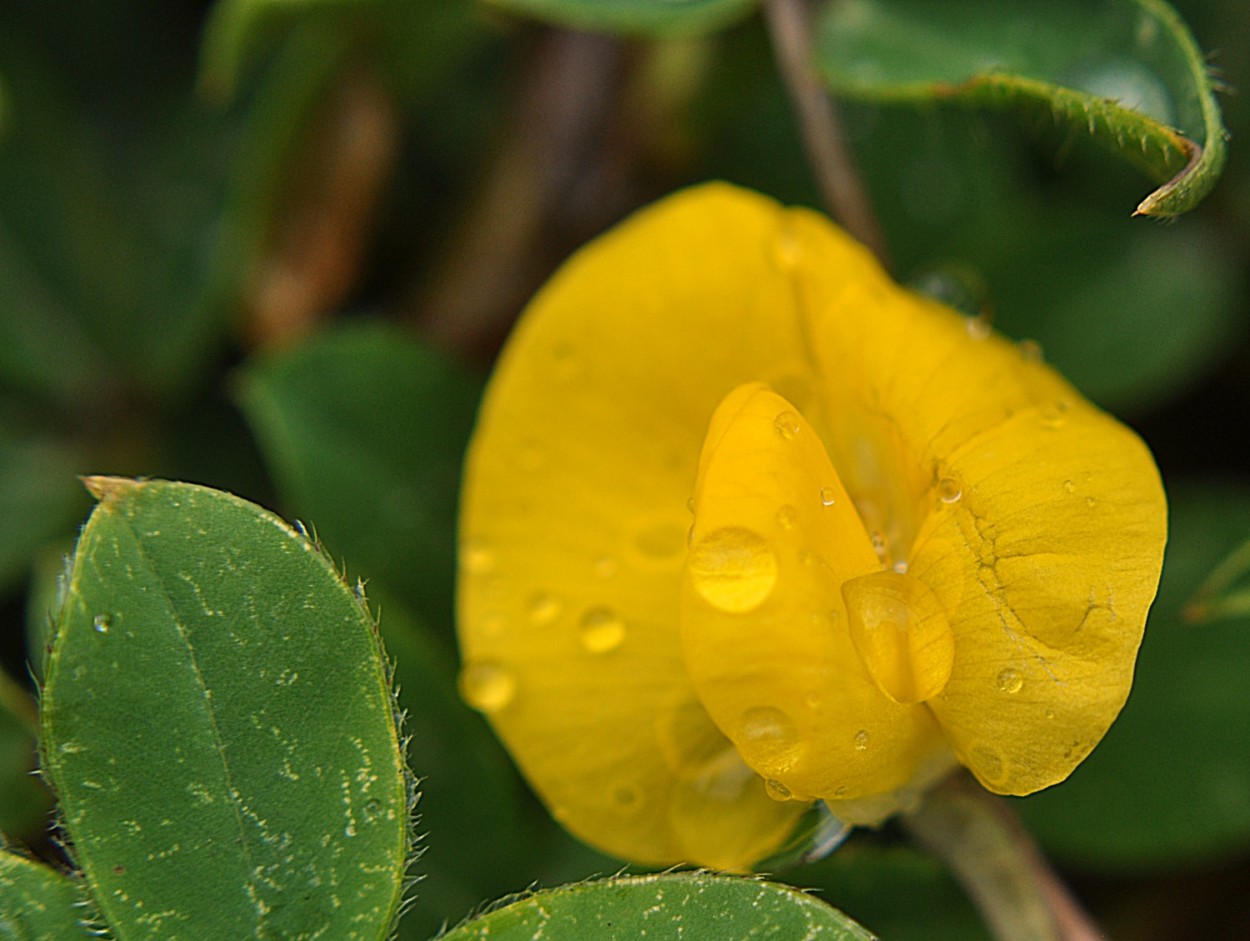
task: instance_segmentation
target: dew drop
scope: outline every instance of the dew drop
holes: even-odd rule
[[[1011,668],[1004,668],[996,677],[996,686],[998,690],[1005,693],[1014,694],[1019,692],[1023,686],[1024,682],[1023,676],[1016,670]]]
[[[985,340],[991,335],[992,329],[992,322],[990,317],[985,314],[979,314],[966,318],[965,324],[968,335],[973,339],[979,341]]]
[[[884,560],[886,555],[888,546],[884,534],[878,531],[874,531],[871,535],[871,543],[874,551],[880,560]]]
[[[948,476],[940,479],[938,483],[938,494],[940,501],[946,504],[951,504],[959,502],[963,495],[961,486],[958,480]]]
[[[461,672],[459,685],[462,698],[472,707],[486,713],[498,712],[513,701],[516,691],[516,681],[512,674],[503,667],[493,662],[484,661],[467,665]]]
[[[113,622],[113,616],[109,614],[96,614],[93,620],[93,628],[98,633],[105,634],[109,632]]]
[[[865,730],[859,730],[854,737],[854,746],[855,750],[862,752],[866,751],[869,746],[869,733]]]
[[[474,574],[486,574],[494,568],[495,562],[494,553],[483,543],[473,540],[469,540],[462,543],[460,551],[460,561],[465,570]]]
[[[1030,339],[1024,339],[1019,342],[1017,347],[1022,357],[1025,361],[1037,363],[1044,361],[1044,353],[1041,344],[1034,340]]]
[[[529,617],[532,623],[539,626],[546,626],[556,621],[562,612],[563,606],[557,598],[545,593],[539,593],[532,598],[529,607]]]
[[[769,545],[760,535],[746,528],[730,526],[718,529],[706,535],[693,546],[686,566],[694,588],[712,606],[729,613],[742,613],[755,609],[767,599],[776,585],[778,574],[777,560]]]
[[[784,439],[790,440],[796,437],[800,431],[800,426],[798,417],[794,412],[787,410],[777,414],[774,420],[774,427],[778,435]]]
[[[688,497],[685,505],[688,513],[693,514],[695,510],[695,498],[692,496]]]
[[[789,788],[781,782],[772,778],[765,779],[765,789],[768,796],[774,800],[779,801],[787,801],[792,799],[793,795]]]
[[[823,487],[820,491],[820,499],[823,506],[832,506],[835,502],[835,490],[831,487]]]
[[[625,623],[612,609],[605,607],[598,607],[588,610],[583,616],[580,623],[580,639],[583,647],[590,653],[601,654],[609,652],[617,648],[623,643],[626,633]]]
[[[797,727],[785,712],[775,707],[763,706],[749,709],[741,717],[736,743],[741,754],[752,766],[767,770],[782,769],[792,766],[801,744]]]
[[[795,507],[788,505],[784,505],[777,510],[775,516],[776,522],[779,527],[784,530],[792,530],[798,521],[798,513]]]

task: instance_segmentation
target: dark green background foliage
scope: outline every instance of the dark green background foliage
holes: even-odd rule
[[[614,874],[620,867],[565,836],[530,795],[487,726],[456,697],[453,610],[456,494],[463,452],[490,362],[525,300],[569,251],[634,208],[684,185],[721,177],[791,202],[821,206],[760,14],[748,0],[303,1],[9,0],[0,5],[0,593],[0,834],[66,874],[70,864],[46,829],[51,797],[29,773],[36,761],[33,677],[42,675],[63,560],[92,505],[76,476],[97,473],[187,480],[236,493],[313,529],[350,586],[364,579],[396,671],[414,771],[422,780],[417,898],[399,936],[420,940],[506,893]],[[1007,336],[1031,340],[1088,395],[1138,428],[1156,453],[1170,494],[1172,538],[1131,701],[1104,743],[1063,787],[1014,803],[1112,935],[1122,939],[1241,938],[1250,933],[1250,618],[1187,622],[1182,609],[1215,564],[1250,537],[1250,280],[1250,24],[1243,0],[1184,0],[1176,5],[1208,59],[1187,58],[1164,23],[1146,51],[1139,14],[1161,15],[1154,0],[988,0],[978,3],[854,0],[820,20],[818,58],[880,219],[894,276],[993,320]],[[856,835],[828,861],[778,875],[818,894],[887,939],[981,938],[976,916],[947,876],[889,829]],[[0,853],[0,893],[77,899],[80,882]],[[1175,220],[1132,218],[1133,209],[1183,165],[1186,144],[1170,124],[1211,156],[1165,203]],[[1143,114],[1108,104],[1088,77],[1100,67],[1144,81]],[[1021,26],[1033,16],[1081,51],[1080,63],[1021,51]],[[1243,93],[1217,96],[1230,137],[1225,164],[1208,104],[1208,73]],[[42,928],[0,922],[0,937],[65,936],[55,914]],[[603,904],[650,885],[624,882],[604,889]]]

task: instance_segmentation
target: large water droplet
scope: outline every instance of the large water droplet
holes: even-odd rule
[[[467,664],[461,673],[459,684],[462,697],[472,707],[486,713],[498,712],[512,702],[516,693],[516,681],[513,675],[505,668],[493,662],[483,661]]]
[[[113,618],[112,614],[103,613],[95,615],[93,619],[93,629],[98,633],[104,634],[108,633],[111,628],[113,622]]]
[[[999,672],[996,678],[996,686],[999,691],[1010,694],[1018,693],[1022,689],[1024,682],[1024,678],[1020,672],[1011,668],[1006,668]]]
[[[800,433],[800,425],[798,417],[794,412],[786,410],[777,414],[774,420],[774,427],[779,436],[787,440],[795,438]]]
[[[583,616],[580,623],[580,637],[582,645],[588,652],[598,654],[607,653],[617,648],[623,643],[626,633],[626,625],[616,612],[606,606],[589,609]]]
[[[688,559],[687,566],[693,587],[712,606],[729,613],[743,613],[755,609],[767,599],[775,587],[778,575],[777,560],[769,545],[760,535],[746,528],[732,526],[718,529],[706,535],[693,546]]]
[[[946,614],[937,598],[925,583],[913,576],[895,571],[880,571],[848,580],[842,587],[853,645],[872,679],[889,698],[898,703],[916,703],[929,699],[941,692],[949,679],[954,659],[954,637]]]

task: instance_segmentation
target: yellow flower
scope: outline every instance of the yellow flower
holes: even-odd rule
[[[539,795],[573,833],[616,856],[656,865],[684,862],[741,869],[779,847],[811,800],[824,800],[840,820],[871,824],[896,811],[959,762],[992,791],[1020,796],[1062,781],[1099,741],[1125,702],[1165,542],[1165,500],[1152,456],[1133,433],[1088,403],[1039,359],[944,307],[893,285],[865,250],[816,214],[718,183],[682,192],[635,216],[576,255],[536,298],[516,329],[489,388],[469,455],[463,505],[460,622],[464,697],[487,715]]]

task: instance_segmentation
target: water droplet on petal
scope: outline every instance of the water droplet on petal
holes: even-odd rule
[[[870,742],[870,738],[869,733],[865,730],[859,730],[854,737],[854,746],[855,750],[862,752],[868,749]]]
[[[736,743],[743,758],[755,767],[779,773],[792,768],[802,744],[795,724],[786,713],[776,707],[762,706],[749,709],[741,716]]]
[[[820,491],[820,499],[823,506],[832,506],[835,502],[835,490],[831,487],[823,487]]]
[[[778,413],[774,420],[774,427],[779,436],[788,440],[795,438],[800,433],[800,425],[798,417],[794,412],[788,410]]]
[[[103,613],[95,615],[93,619],[93,627],[96,632],[103,634],[108,633],[112,625],[113,619],[112,615]]]
[[[686,504],[686,508],[689,514],[693,514],[695,510],[695,500],[693,496],[687,498]]]
[[[484,574],[490,572],[495,564],[495,556],[489,547],[476,540],[468,540],[462,543],[460,550],[460,562],[467,572],[478,574]]]
[[[559,600],[552,596],[544,593],[539,593],[532,597],[529,608],[529,618],[535,625],[542,626],[548,625],[557,620],[562,612],[563,607]]]
[[[1029,362],[1042,362],[1044,358],[1044,354],[1042,346],[1037,341],[1030,339],[1022,339],[1018,344],[1018,349],[1023,359]]]
[[[784,505],[777,510],[775,517],[777,524],[781,529],[788,530],[792,529],[797,523],[798,515],[796,508],[790,505]]]
[[[580,637],[582,645],[588,652],[598,654],[607,653],[617,648],[623,643],[626,633],[626,624],[611,608],[597,607],[589,610],[583,615],[580,625]]]
[[[948,504],[952,504],[960,501],[963,495],[961,484],[957,479],[948,476],[940,479],[938,483],[938,495],[941,502]]]
[[[1063,480],[1063,489],[1068,493],[1073,493],[1075,490],[1075,485],[1074,481],[1070,479]]]
[[[934,697],[944,688],[950,676],[954,660],[954,637],[946,613],[930,588],[917,577],[895,571],[880,571],[848,580],[842,587],[852,643],[873,681],[895,703],[917,703]]]
[[[516,692],[516,680],[510,672],[496,663],[484,661],[466,665],[461,673],[459,683],[462,698],[472,707],[486,713],[498,712],[512,702]]]
[[[888,545],[884,534],[878,531],[874,531],[871,535],[871,543],[874,551],[880,560],[884,560],[887,554]]]
[[[1017,693],[1022,689],[1024,682],[1023,676],[1017,670],[1010,668],[1006,668],[999,672],[996,678],[996,686],[999,691],[1006,693],[1013,694]]]
[[[789,788],[781,782],[773,778],[765,779],[765,789],[768,796],[774,800],[779,801],[787,801],[792,799],[793,795]]]
[[[1053,430],[1057,430],[1063,427],[1066,422],[1066,413],[1069,407],[1067,402],[1059,401],[1043,407],[1039,412],[1039,419],[1043,427]]]
[[[769,545],[760,535],[746,528],[733,526],[718,529],[706,535],[692,548],[686,565],[694,588],[712,606],[729,613],[742,613],[755,609],[767,599],[776,585],[778,574],[777,560]]]

